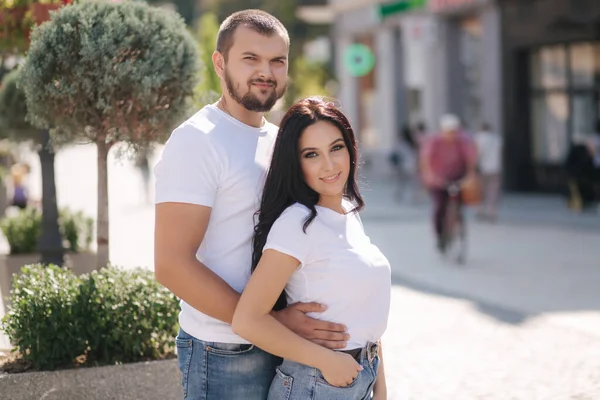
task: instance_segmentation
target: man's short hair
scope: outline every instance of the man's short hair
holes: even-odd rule
[[[271,36],[278,33],[283,35],[289,47],[290,40],[288,32],[284,26],[277,18],[270,14],[261,10],[252,9],[235,12],[224,20],[220,27],[217,38],[216,50],[222,54],[227,61],[229,51],[233,44],[233,37],[235,32],[238,27],[243,26],[251,29],[262,35]]]

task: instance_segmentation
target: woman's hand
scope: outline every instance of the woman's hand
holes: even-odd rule
[[[357,378],[358,374],[363,368],[353,357],[346,353],[331,351],[329,357],[324,358],[319,368],[325,379],[331,386],[344,387],[349,385]]]

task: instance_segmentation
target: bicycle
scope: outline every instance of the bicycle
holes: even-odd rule
[[[454,181],[446,185],[446,190],[449,196],[448,203],[444,217],[442,237],[442,246],[444,256],[450,259],[454,258],[457,263],[461,265],[466,264],[466,229],[464,219],[461,213],[461,189],[462,181]]]

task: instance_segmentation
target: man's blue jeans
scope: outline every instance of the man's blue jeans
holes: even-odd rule
[[[232,344],[201,341],[181,330],[176,339],[179,366],[182,373],[182,384],[185,400],[263,400],[267,398],[270,386],[275,375],[275,368],[281,364],[282,360],[250,344]]]

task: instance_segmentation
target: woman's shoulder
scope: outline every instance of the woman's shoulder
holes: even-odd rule
[[[278,219],[295,220],[304,220],[311,212],[309,208],[302,204],[298,203],[294,203],[286,208]]]

